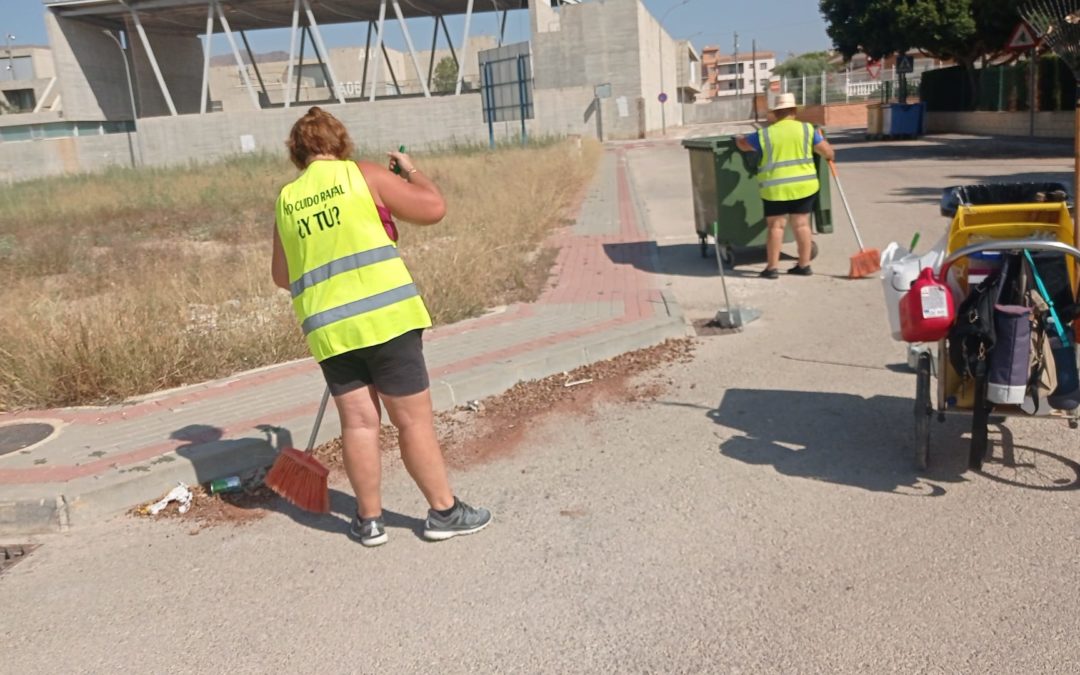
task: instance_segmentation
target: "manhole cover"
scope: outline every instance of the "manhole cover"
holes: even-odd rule
[[[49,437],[54,431],[54,427],[46,423],[20,423],[0,427],[0,456],[20,450],[35,444]]]
[[[37,548],[37,545],[24,544],[20,545],[9,545],[0,547],[0,574],[1,574],[17,563],[26,558],[31,552]]]

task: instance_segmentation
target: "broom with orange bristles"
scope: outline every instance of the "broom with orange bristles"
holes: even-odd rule
[[[830,171],[838,189],[850,223],[854,232],[860,251],[850,258],[850,265],[849,278],[853,279],[862,278],[875,273],[881,269],[880,260],[880,254],[878,250],[865,248],[847,199],[843,189],[833,160],[829,160]]]
[[[265,484],[284,499],[302,509],[317,513],[328,513],[330,509],[328,486],[328,469],[319,462],[313,455],[314,444],[328,403],[330,392],[328,388],[324,391],[306,451],[301,451],[294,448],[287,448],[281,451],[265,478]]]

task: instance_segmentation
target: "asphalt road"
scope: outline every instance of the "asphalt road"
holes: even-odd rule
[[[177,524],[124,520],[45,540],[44,547],[0,577],[0,672],[57,672],[582,672],[1079,672],[1080,528],[1077,524],[1078,436],[1062,424],[1013,420],[994,434],[995,458],[981,475],[967,472],[963,423],[934,426],[934,467],[922,476],[913,469],[910,447],[914,377],[903,367],[904,347],[889,340],[879,282],[842,279],[855,246],[837,201],[837,233],[822,238],[814,278],[754,279],[760,265],[740,266],[728,280],[738,302],[762,309],[765,315],[741,334],[701,338],[694,362],[670,367],[671,387],[652,403],[605,405],[596,414],[538,422],[514,455],[455,475],[459,495],[492,508],[497,521],[481,534],[431,546],[415,536],[423,503],[398,463],[388,459],[385,502],[394,513],[388,546],[367,551],[344,537],[345,516],[319,521],[291,512],[276,513],[247,527],[210,529],[193,536]],[[942,186],[997,175],[1070,178],[1071,157],[1057,147],[949,139],[918,143],[842,145],[841,174],[867,240],[878,246],[920,232],[926,246],[946,227],[936,208]],[[649,147],[626,153],[640,202],[659,241],[664,279],[692,318],[708,317],[720,307],[714,261],[700,259],[693,229],[686,155],[680,147]],[[346,515],[353,504],[345,494],[334,493],[334,509]]]

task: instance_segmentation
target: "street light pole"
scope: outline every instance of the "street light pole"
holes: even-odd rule
[[[127,53],[123,46],[117,37],[112,31],[103,29],[103,33],[112,39],[120,50],[122,59],[124,63],[126,80],[128,89],[132,125],[137,144],[138,133],[137,114],[130,72],[130,68],[128,62]],[[131,155],[132,168],[136,167],[138,163],[141,163],[141,148],[139,153],[140,157],[140,161],[136,162],[136,156],[134,145],[131,141],[131,132],[129,132],[129,151]]]
[[[5,38],[7,55],[9,63],[7,69],[10,75],[10,79],[14,80],[15,78],[13,59],[13,44],[16,38],[12,33],[8,33]]]
[[[688,4],[691,0],[683,0],[671,7],[663,14],[658,22],[658,46],[659,56],[658,60],[659,64],[660,86],[661,94],[667,94],[664,90],[663,42],[663,22],[672,11],[684,5]],[[666,98],[660,102],[661,108],[662,135],[666,136]]]

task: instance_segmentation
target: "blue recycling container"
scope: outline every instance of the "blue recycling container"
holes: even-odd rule
[[[926,109],[925,103],[904,104],[896,103],[888,105],[890,115],[885,115],[888,122],[888,128],[884,129],[884,135],[895,137],[914,137],[923,135],[925,131]]]

